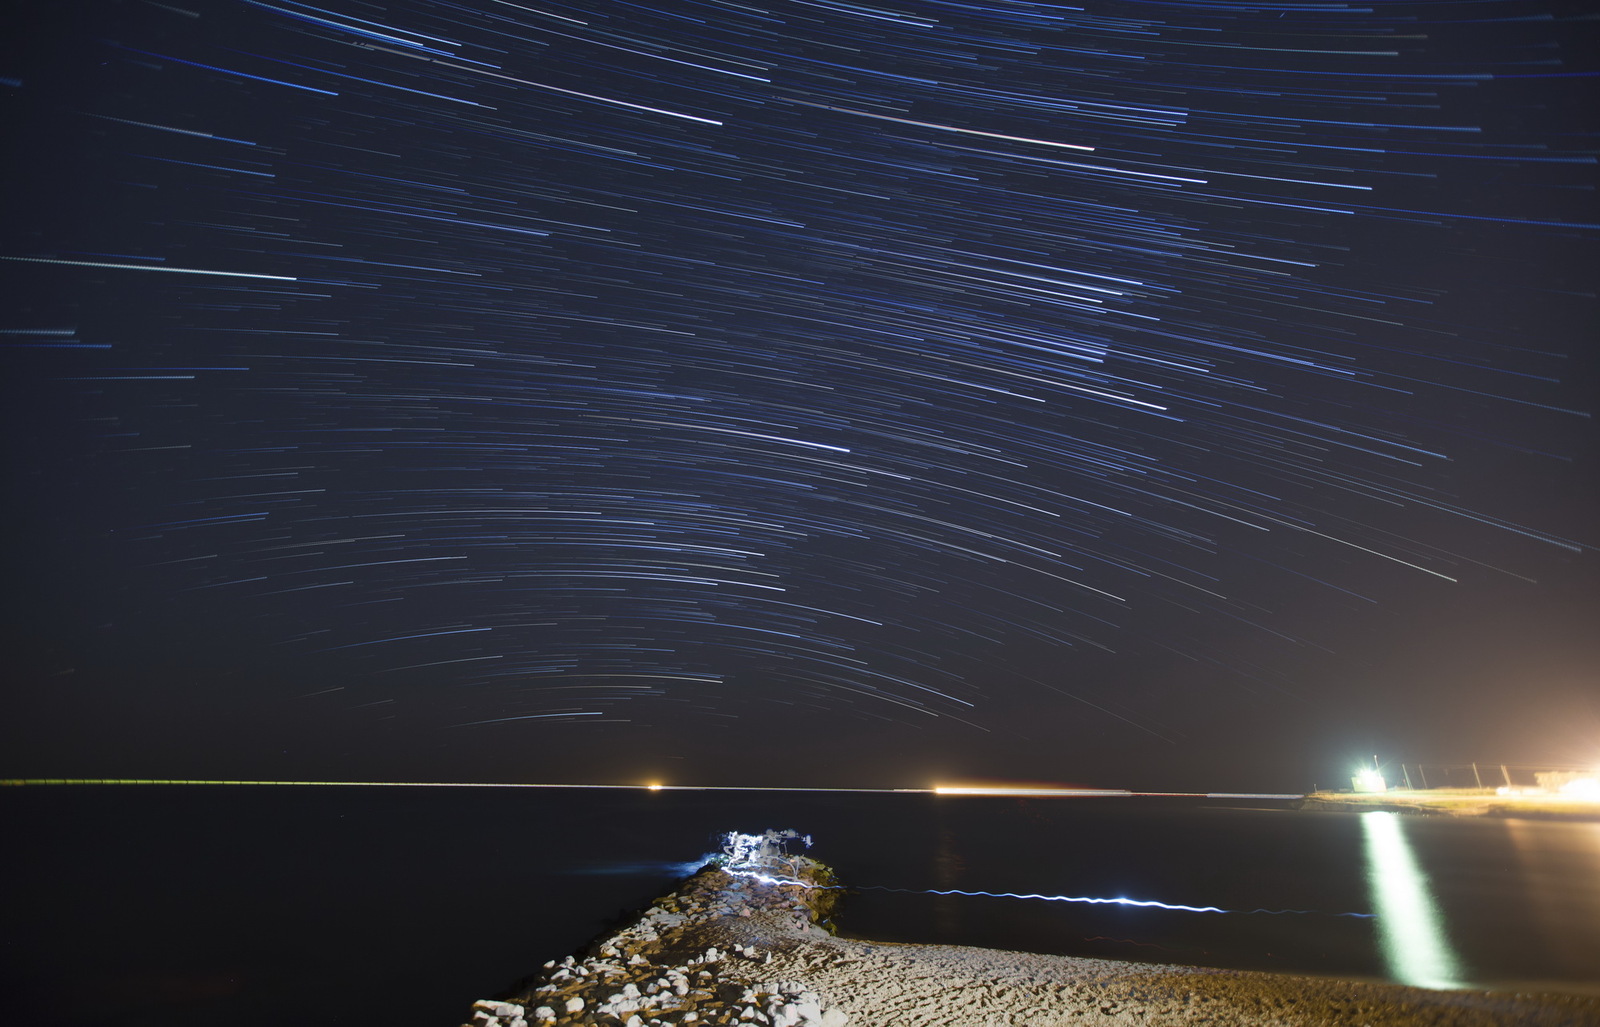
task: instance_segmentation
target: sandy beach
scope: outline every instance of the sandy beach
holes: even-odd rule
[[[1239,1025],[1243,1027],[1488,1027],[1498,1025],[1581,1027],[1600,1024],[1600,997],[1561,994],[1426,990],[1373,982],[1087,959],[944,945],[891,944],[835,937],[820,927],[840,893],[826,867],[802,857],[783,857],[760,867],[708,867],[651,906],[637,921],[582,954],[548,964],[509,1001],[481,1001],[473,1007],[470,1027],[648,1027],[750,1024],[784,1027],[1061,1027],[1068,1025]]]

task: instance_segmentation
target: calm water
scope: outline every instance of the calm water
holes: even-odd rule
[[[676,863],[697,859],[721,830],[795,826],[816,836],[814,852],[852,885],[1134,898],[1236,910],[1295,909],[1309,913],[1200,913],[993,898],[863,891],[849,897],[839,919],[843,933],[888,940],[935,941],[1153,961],[1398,979],[1424,984],[1597,990],[1600,964],[1600,825],[1296,812],[1130,799],[1036,800],[878,796],[367,789],[360,788],[9,788],[0,793],[6,914],[0,920],[0,1022],[67,1025],[330,1024],[377,1018],[396,1027],[456,1025],[473,999],[502,993],[545,960],[573,951],[673,884]]]

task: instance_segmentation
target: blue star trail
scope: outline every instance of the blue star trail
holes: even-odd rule
[[[17,153],[0,272],[8,285],[0,342],[26,409],[19,493],[57,537],[59,587],[97,596],[110,629],[158,641],[194,631],[281,683],[251,686],[251,701],[297,703],[291,716],[368,727],[391,720],[435,740],[580,737],[645,728],[763,730],[849,722],[1173,741],[1250,707],[1325,695],[1321,668],[1368,665],[1371,626],[1469,590],[1525,590],[1590,558],[1592,524],[1561,502],[1594,436],[1577,361],[1593,340],[1596,25],[1577,3],[912,3],[279,3],[201,0],[190,4],[92,3],[50,34],[49,58],[0,68]]]

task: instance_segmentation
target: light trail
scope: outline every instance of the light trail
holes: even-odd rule
[[[1583,99],[1594,27],[1550,7],[1484,0],[1465,21],[1441,5],[1278,3],[1269,28],[1249,4],[1164,3],[1155,22],[1097,5],[938,4],[936,17],[816,0],[777,17],[763,4],[637,4],[626,17],[552,14],[527,1],[383,3],[371,19],[285,0],[209,5],[199,35],[145,4],[110,33],[66,4],[38,4],[25,57],[0,76],[17,108],[15,150],[43,169],[7,192],[30,241],[0,246],[27,302],[12,330],[78,324],[87,305],[118,314],[51,344],[23,335],[14,407],[37,430],[19,454],[44,538],[13,587],[29,597],[85,559],[68,528],[102,541],[92,576],[112,622],[183,641],[197,612],[221,615],[222,708],[271,709],[336,680],[349,686],[294,715],[288,752],[365,747],[414,730],[449,750],[510,743],[541,776],[650,730],[691,756],[698,727],[727,728],[729,769],[837,723],[918,731],[901,780],[932,786],[944,729],[959,730],[1009,778],[1007,737],[1046,738],[1068,752],[1108,731],[1120,752],[1189,714],[1157,697],[1178,684],[1197,735],[1274,711],[1318,675],[1376,693],[1371,631],[1434,623],[1462,591],[1487,596],[1462,634],[1482,648],[1532,584],[1561,589],[1586,543],[1562,537],[1563,512],[1595,430],[1581,386],[1590,297],[1561,278],[1597,253],[1585,191],[1597,158]],[[54,769],[217,769],[149,760],[140,719],[176,716],[153,693],[131,704],[132,767],[91,758],[94,730],[33,741],[55,755],[9,765],[19,776]],[[934,794],[1026,801],[1160,795],[1172,803],[1279,805],[1294,797],[1056,788],[938,788]],[[135,630],[103,638],[119,677],[39,708],[105,719],[96,689],[142,689]],[[1517,503],[1472,484],[1520,454]],[[48,84],[88,60],[98,85],[77,98]],[[137,503],[76,503],[114,481],[139,482]],[[462,788],[466,782],[237,782]],[[227,768],[315,770],[287,759]],[[285,486],[240,496],[249,478]]]
[[[906,894],[1001,898],[1159,909],[1168,911],[1249,915],[1321,915],[1350,918],[1371,919],[1375,914],[1350,912],[1326,913],[1317,910],[1256,908],[1247,910],[1236,910],[1213,906],[1201,906],[1117,897],[1072,896],[948,889],[916,889],[869,885],[820,885],[793,878],[783,878],[755,871],[735,869],[724,865],[723,870],[731,875],[753,879],[767,884],[797,886],[812,890],[872,891]]]
[[[174,273],[294,282],[300,279],[290,276],[164,266],[19,256],[0,256],[0,260],[29,263],[153,272]]]
[[[959,786],[938,786],[927,788],[688,785],[653,783],[432,782],[243,780],[229,779],[118,779],[96,778],[0,778],[0,786],[97,785],[254,786],[543,789],[584,789],[705,792],[779,792],[928,795],[966,797],[1070,798],[1169,797],[1211,799],[1264,799],[1295,800],[1306,796],[1294,793],[1236,793],[1138,792],[1120,789],[967,787]]]
[[[199,786],[263,786],[441,788],[556,789],[625,790],[657,792],[670,791],[793,792],[843,793],[887,793],[933,794],[931,789],[846,788],[732,786],[606,783],[463,782],[337,781],[245,780],[217,779],[103,779],[81,778],[0,778],[0,786],[146,785]]]
[[[1119,789],[1067,788],[993,786],[936,786],[926,790],[941,796],[1075,798],[1112,797],[1159,797],[1233,799],[1297,799],[1305,797],[1300,794],[1277,793],[1187,792],[1148,792]]]
[[[1123,897],[1104,897],[1049,895],[1033,893],[999,893],[984,891],[891,888],[880,886],[854,886],[851,890],[867,890],[911,894],[1003,898],[1100,905],[1112,905],[1186,912],[1285,915],[1292,914],[1363,918],[1371,918],[1373,914],[1347,912],[1325,914],[1315,910],[1257,908],[1248,910],[1235,910],[1212,906],[1201,906],[1167,903],[1156,900],[1142,900]]]

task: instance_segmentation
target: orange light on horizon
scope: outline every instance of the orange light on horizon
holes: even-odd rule
[[[936,785],[932,790],[937,795],[964,796],[1063,797],[1125,796],[1133,794],[1123,789],[1103,789],[1022,784],[1018,785]]]

